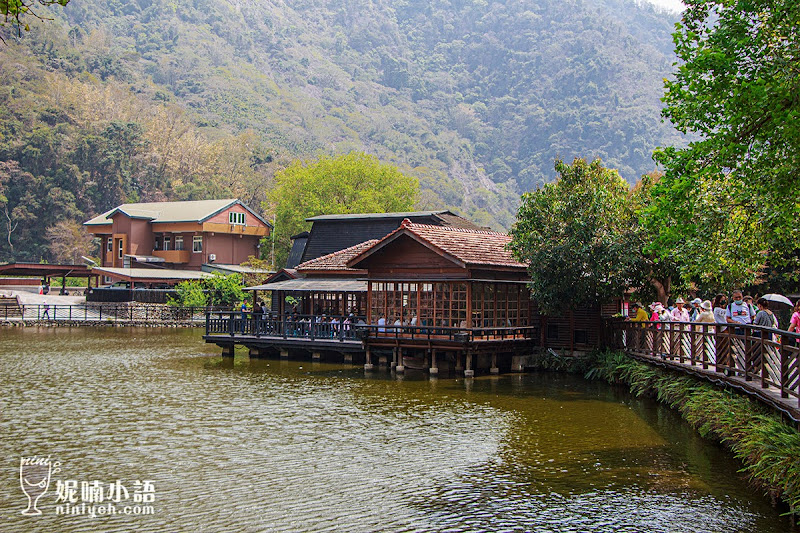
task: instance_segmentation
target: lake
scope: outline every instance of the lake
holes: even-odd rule
[[[785,532],[792,522],[747,484],[728,451],[700,437],[671,410],[608,385],[558,373],[489,376],[472,379],[433,379],[412,373],[398,377],[384,370],[366,375],[361,367],[293,360],[251,360],[239,352],[232,365],[222,361],[217,347],[204,345],[200,330],[109,328],[0,328],[0,532],[142,531],[146,532],[293,531],[457,531]],[[49,473],[30,471],[30,484],[41,480],[36,506],[41,516],[22,515],[29,502],[20,485],[20,459],[50,457]]]

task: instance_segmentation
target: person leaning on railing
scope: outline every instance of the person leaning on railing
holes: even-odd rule
[[[634,311],[634,316],[628,318],[632,322],[643,323],[649,321],[649,317],[647,311],[644,310],[642,304],[639,302],[634,302],[631,306],[632,311]]]

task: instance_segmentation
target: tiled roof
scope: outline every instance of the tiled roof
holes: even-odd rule
[[[517,261],[506,247],[511,240],[509,235],[488,230],[480,230],[420,224],[413,223],[406,219],[399,228],[382,239],[379,244],[392,240],[400,233],[405,231],[411,233],[421,240],[444,253],[454,257],[467,265],[520,268],[524,270],[528,266]]]
[[[348,268],[347,263],[354,257],[380,241],[372,239],[344,249],[302,263],[295,268],[299,271],[347,271],[358,271],[359,269]]]

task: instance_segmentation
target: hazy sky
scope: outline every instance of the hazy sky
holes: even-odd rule
[[[681,0],[644,0],[653,4],[678,12],[683,10],[683,5]]]

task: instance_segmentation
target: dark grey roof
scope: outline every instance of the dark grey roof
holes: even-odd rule
[[[345,220],[368,219],[392,219],[397,218],[401,219],[411,217],[424,217],[442,214],[454,214],[448,210],[438,210],[436,211],[424,211],[406,212],[384,213],[368,213],[346,214],[321,215],[305,219],[310,222],[319,221],[330,221]]]

